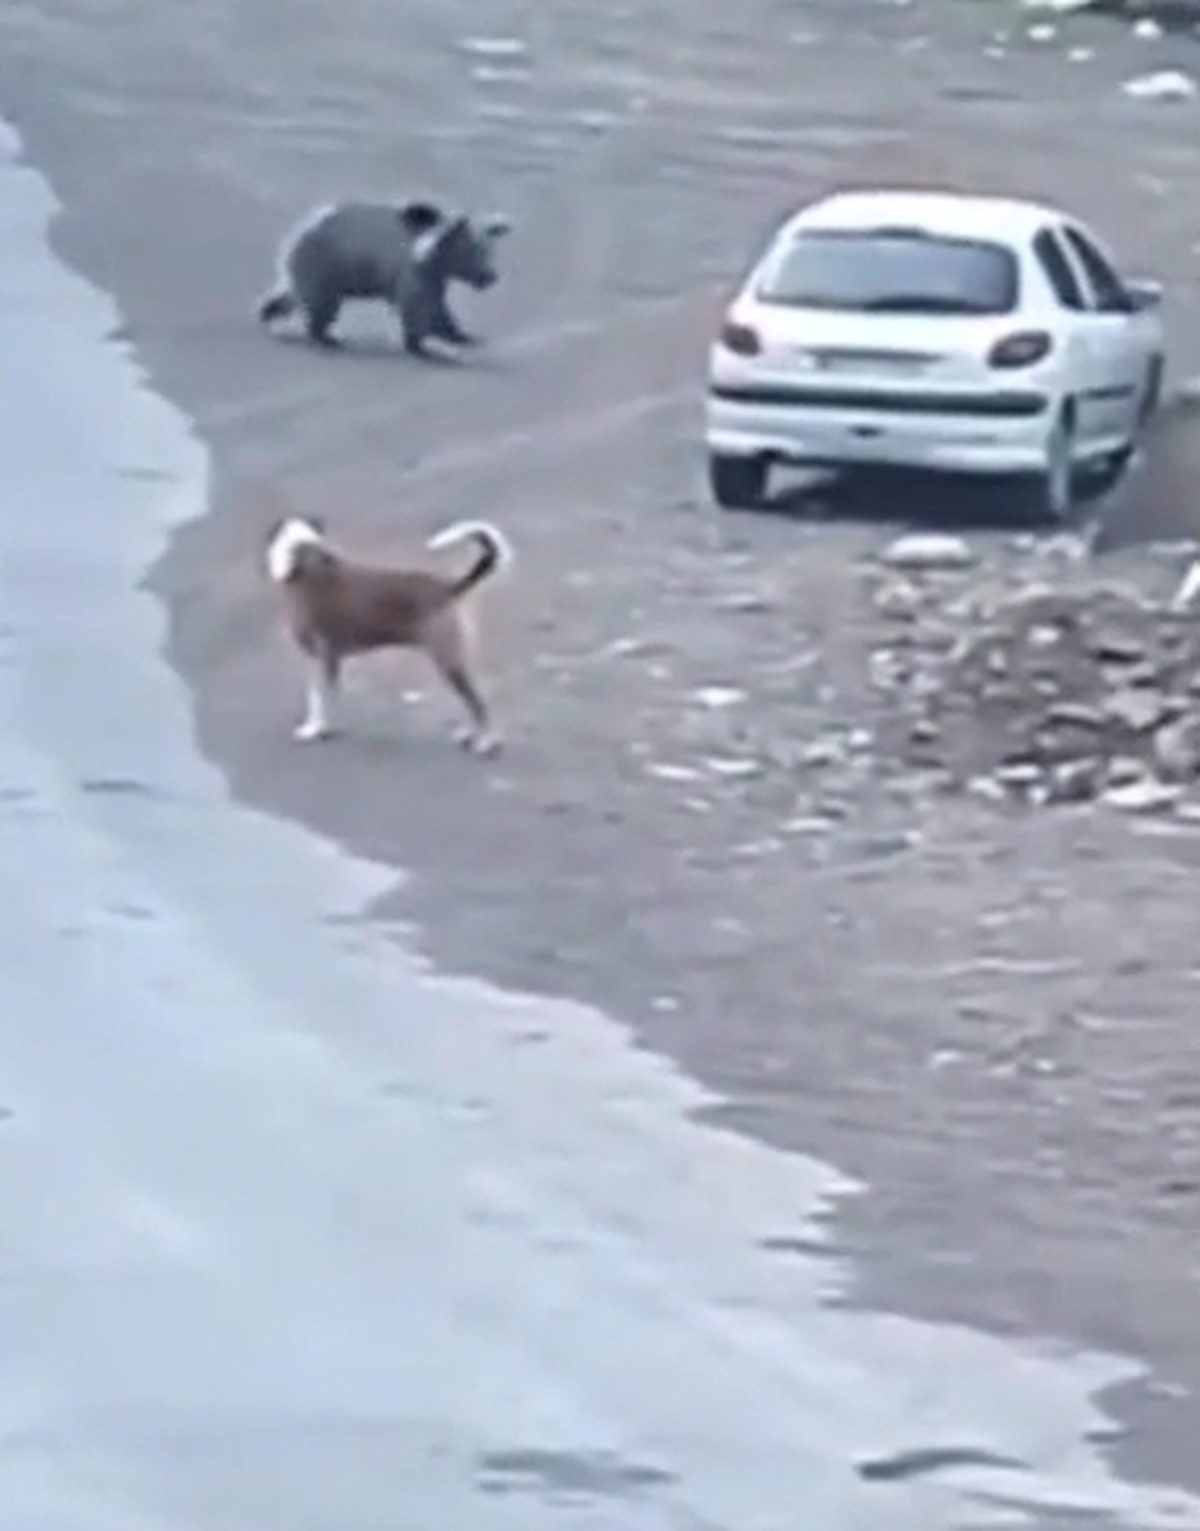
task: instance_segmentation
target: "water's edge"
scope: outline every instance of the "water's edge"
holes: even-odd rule
[[[1139,1374],[1132,1362],[1009,1344],[962,1329],[830,1307],[851,1278],[829,1258],[762,1249],[783,1236],[819,1249],[826,1214],[856,1187],[832,1169],[690,1121],[704,1094],[600,1014],[435,978],[358,917],[395,874],[342,856],[300,829],[238,807],[194,748],[188,696],[162,659],[164,614],[140,585],[172,536],[206,509],[208,458],[184,419],[148,387],[107,298],[50,256],[45,235],[57,204],[9,128],[0,135],[0,454],[7,486],[0,522],[0,882],[8,915],[0,934],[0,1200],[5,1279],[0,1395],[10,1445],[0,1460],[0,1497],[20,1524],[118,1525],[90,1517],[174,1504],[182,1517],[202,1490],[233,1531],[243,1514],[321,1500],[348,1513],[398,1493],[468,1528],[499,1523],[495,1504],[476,1493],[471,1464],[508,1450],[651,1460],[662,1474],[648,1500],[730,1524],[923,1526],[957,1516],[1006,1518],[1004,1501],[1111,1511],[1144,1525],[1200,1526],[1200,1502],[1116,1481],[1095,1445],[1108,1423],[1092,1401],[1098,1390]],[[251,1489],[229,1465],[237,1432],[348,1418],[387,1421],[404,1439],[366,1467],[344,1442],[276,1444]],[[864,1482],[855,1464],[944,1447],[968,1451],[897,1482]],[[182,1434],[197,1445],[190,1466],[161,1443]],[[431,1466],[428,1432],[448,1446]]]

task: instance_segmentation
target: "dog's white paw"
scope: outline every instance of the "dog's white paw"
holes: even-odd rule
[[[475,736],[471,742],[470,747],[475,754],[482,758],[490,758],[499,754],[503,747],[503,740],[498,734],[489,731]]]
[[[293,739],[297,742],[306,743],[323,741],[332,737],[334,731],[328,723],[320,720],[304,719],[293,731]]]
[[[499,753],[502,748],[503,741],[498,734],[490,730],[478,731],[469,725],[465,725],[455,730],[453,737],[456,744],[469,752],[482,757],[490,757]]]

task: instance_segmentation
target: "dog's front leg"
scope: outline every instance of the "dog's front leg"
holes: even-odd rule
[[[331,737],[334,731],[332,718],[333,706],[338,691],[339,666],[336,658],[331,655],[310,657],[307,665],[306,684],[306,714],[294,731],[294,738],[300,742],[313,742]]]

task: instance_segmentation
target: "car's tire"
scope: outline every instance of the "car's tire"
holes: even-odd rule
[[[711,453],[708,458],[708,477],[711,494],[718,506],[727,510],[750,510],[762,506],[766,492],[768,464],[765,458],[758,456],[739,456]]]
[[[1126,474],[1161,405],[1164,367],[1162,356],[1155,356],[1150,361],[1139,401],[1133,437],[1127,444],[1114,450],[1086,468],[1080,476],[1078,497],[1081,501],[1101,498],[1117,487]]]
[[[1075,416],[1073,404],[1067,399],[1059,410],[1047,439],[1046,464],[1042,471],[1021,476],[1016,485],[1018,502],[1022,511],[1036,520],[1061,525],[1070,521],[1077,503],[1079,483],[1078,472],[1074,462]]]
[[[1161,407],[1164,375],[1164,358],[1160,355],[1155,355],[1150,361],[1138,411],[1137,426],[1139,436],[1146,431]]]
[[[1100,499],[1116,488],[1124,477],[1128,469],[1134,453],[1134,447],[1129,445],[1117,449],[1088,464],[1076,474],[1076,503],[1083,504]]]

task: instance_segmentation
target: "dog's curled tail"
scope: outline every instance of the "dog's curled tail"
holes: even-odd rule
[[[432,536],[427,544],[430,550],[439,551],[473,541],[479,548],[479,555],[474,563],[450,588],[450,599],[458,600],[491,575],[501,571],[512,563],[514,555],[508,540],[496,527],[485,521],[467,520],[454,523]]]
[[[295,311],[297,305],[295,295],[288,288],[280,287],[268,293],[260,300],[256,312],[259,324],[267,324],[288,317]]]

